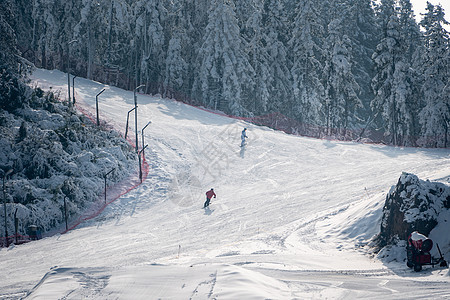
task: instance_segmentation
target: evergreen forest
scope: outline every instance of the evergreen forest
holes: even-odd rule
[[[398,146],[449,147],[450,103],[450,54],[448,24],[441,6],[428,3],[426,12],[417,21],[410,0],[247,0],[2,0],[0,7],[0,108],[10,110],[20,107],[22,83],[29,66],[59,70],[130,90],[144,84],[144,93],[155,94],[211,109],[297,134],[346,140],[365,140]]]

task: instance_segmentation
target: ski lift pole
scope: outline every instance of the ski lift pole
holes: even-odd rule
[[[145,130],[147,126],[151,124],[151,121],[149,121],[143,128],[141,131],[142,137],[142,146],[144,149],[144,143],[145,145],[144,140],[144,130]]]
[[[68,54],[67,65],[67,69],[68,87],[68,105],[70,108],[71,104],[70,86],[70,45],[73,43],[78,42],[78,40],[73,40],[67,43],[68,50]]]
[[[4,214],[5,232],[5,237],[6,247],[10,246],[9,245],[8,241],[7,222],[7,217],[6,200],[6,196],[5,181],[8,175],[9,175],[15,170],[11,169],[4,174],[3,179],[3,188],[4,206]]]
[[[106,204],[106,197],[107,181],[107,177],[109,174],[115,170],[115,168],[112,169],[104,175],[104,180],[105,184],[104,189],[104,196],[105,206]]]
[[[68,224],[67,211],[67,207],[66,198],[68,198],[68,196],[64,196],[64,211],[65,221],[66,233],[68,230]]]
[[[73,102],[73,106],[75,106],[76,99],[75,98],[75,91],[74,84],[75,78],[79,77],[75,75],[72,79],[72,94]]]
[[[135,106],[135,107],[128,111],[127,116],[126,127],[125,134],[124,138],[126,139],[127,137],[128,129],[129,119],[129,115],[133,110],[137,109],[137,106]]]
[[[19,222],[17,217],[17,213],[18,209],[17,207],[14,214],[14,218],[15,234],[15,243],[18,244],[18,226]]]
[[[139,163],[139,177],[141,184],[142,182],[142,173],[141,158],[141,154],[145,149],[148,145],[145,145],[142,150],[138,153]]]
[[[136,152],[139,153],[138,142],[138,131],[137,122],[138,124],[137,117],[138,117],[137,112],[137,100],[136,91],[140,88],[146,86],[143,84],[138,86],[134,89],[134,95],[135,113],[135,126],[136,144]]]
[[[105,88],[103,88],[96,96],[96,110],[97,126],[99,126],[100,125],[99,120],[99,116],[98,101],[98,96],[104,92],[105,90]]]

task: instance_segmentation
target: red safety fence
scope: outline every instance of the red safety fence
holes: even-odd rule
[[[68,229],[61,232],[64,233],[74,229],[84,222],[92,219],[100,215],[105,209],[109,205],[125,194],[138,187],[147,178],[149,171],[149,165],[144,156],[142,172],[142,181],[138,178],[133,179],[129,178],[121,182],[115,184],[107,188],[107,199],[105,203],[104,198],[104,194],[101,195],[96,203],[93,204],[90,209],[87,210],[88,213],[81,216],[75,221],[71,223]]]
[[[9,235],[6,240],[5,237],[0,237],[0,248],[3,247],[5,247],[12,244],[18,245],[22,244],[27,243],[33,240],[37,240],[41,238],[42,238],[40,234],[38,235],[24,235],[18,234],[16,235]]]
[[[147,178],[149,171],[149,165],[146,160],[143,154],[142,169],[142,180],[140,180],[138,176],[134,178],[130,177],[111,186],[107,187],[107,191],[106,202],[104,193],[100,196],[96,202],[82,215],[74,221],[67,227],[69,228],[61,233],[65,233],[69,231],[74,229],[84,222],[92,219],[100,215],[105,209],[109,205],[115,201],[122,196],[141,185],[143,181]],[[92,121],[92,123],[96,124],[96,120],[94,117],[92,112],[90,112],[82,106],[78,104],[76,106],[79,111],[88,118]],[[127,139],[128,143],[134,147],[136,147],[131,140]]]

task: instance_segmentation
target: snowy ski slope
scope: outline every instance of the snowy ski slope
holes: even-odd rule
[[[402,148],[313,139],[293,136],[193,107],[174,101],[146,95],[138,95],[139,129],[151,122],[145,131],[146,158],[150,166],[148,178],[137,188],[110,205],[100,216],[83,224],[67,234],[57,235],[23,245],[0,250],[0,299],[186,299],[391,299],[425,297],[436,299],[450,298],[450,275],[448,269],[426,268],[420,273],[413,272],[402,262],[380,260],[368,254],[367,242],[379,231],[381,212],[387,191],[395,184],[403,171],[413,173],[424,179],[447,181],[450,174],[450,150]],[[132,92],[77,78],[75,87],[78,105],[91,112],[95,112],[95,95],[103,88],[107,89],[99,98],[100,117],[121,132],[125,131],[126,114],[134,105]],[[35,70],[33,84],[62,91],[62,98],[66,93],[67,74],[58,71]],[[213,187],[217,195],[207,210],[202,209],[206,191]],[[248,145],[240,149],[240,131],[247,126]],[[134,126],[130,126],[129,135],[134,142]],[[404,249],[399,249],[398,256],[405,256]],[[134,112],[130,117],[130,124],[134,124]]]

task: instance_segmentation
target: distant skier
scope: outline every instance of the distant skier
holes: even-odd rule
[[[244,147],[246,143],[246,140],[245,139],[249,137],[246,134],[247,127],[246,129],[245,127],[242,131],[241,136],[241,147]]]
[[[202,208],[205,208],[209,206],[211,198],[213,197],[216,198],[216,193],[215,195],[214,191],[212,187],[211,190],[207,191],[206,194],[206,202],[204,203],[204,207]]]

